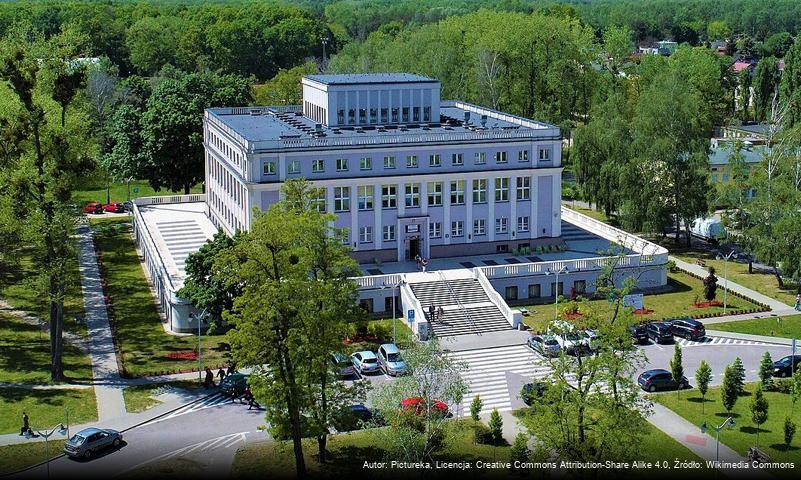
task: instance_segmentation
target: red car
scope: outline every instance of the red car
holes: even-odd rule
[[[93,214],[102,214],[104,210],[104,206],[98,202],[90,202],[85,205],[83,209],[84,213]]]
[[[401,404],[403,409],[407,411],[414,411],[415,415],[420,415],[424,413],[426,407],[425,400],[421,397],[410,397],[402,400]],[[449,410],[447,404],[435,398],[432,410],[442,416],[447,416]]]
[[[107,212],[114,213],[124,213],[125,211],[125,205],[122,203],[115,202],[109,204],[103,205],[103,210]]]

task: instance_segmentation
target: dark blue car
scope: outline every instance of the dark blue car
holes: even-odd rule
[[[663,369],[653,369],[642,372],[638,378],[638,385],[644,390],[650,392],[654,392],[662,390],[674,390],[687,388],[689,385],[687,378],[683,376],[678,384],[673,378],[671,372]]]

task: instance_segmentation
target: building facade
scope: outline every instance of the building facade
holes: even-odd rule
[[[442,257],[504,252],[560,241],[561,141],[558,127],[456,101],[440,101],[440,83],[434,79],[408,74],[357,74],[353,75],[310,75],[303,78],[303,105],[291,107],[221,108],[207,110],[204,121],[207,213],[213,224],[229,233],[250,228],[254,208],[265,210],[278,201],[282,184],[290,178],[306,178],[319,191],[318,208],[336,215],[335,226],[347,229],[347,241],[359,262],[398,261],[420,257]]]

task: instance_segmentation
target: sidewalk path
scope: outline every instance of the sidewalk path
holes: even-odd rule
[[[126,414],[122,390],[124,383],[119,373],[115,349],[101,282],[101,277],[95,253],[92,231],[88,225],[81,225],[78,229],[78,254],[88,333],[88,345],[92,363],[92,369],[99,422],[105,422]]]

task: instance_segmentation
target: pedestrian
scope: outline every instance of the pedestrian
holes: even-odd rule
[[[801,311],[801,294],[799,294],[796,296],[795,303],[795,307],[794,307],[796,311]]]
[[[250,410],[254,407],[258,409],[260,408],[260,406],[255,400],[255,398],[252,393],[249,387],[250,386],[247,386],[244,393],[244,398],[248,403],[248,410]]]
[[[422,269],[421,268],[421,263],[422,259],[420,255],[418,253],[415,257],[416,265],[418,270]]]
[[[228,376],[236,372],[234,363],[230,363],[228,367],[227,374]]]
[[[433,322],[435,320],[436,310],[433,304],[429,306],[429,313],[430,321],[432,321]]]
[[[217,374],[220,380],[221,383],[224,378],[225,378],[226,374],[225,370],[221,367],[220,368]]]
[[[32,432],[32,431],[29,425],[29,418],[26,412],[23,412],[22,417],[22,425],[21,430],[19,435],[21,436],[27,434],[25,433]]]
[[[439,321],[442,321],[444,314],[444,310],[442,306],[439,306],[437,312],[437,314]]]
[[[428,262],[428,260],[427,258],[423,258],[421,261],[422,269],[423,273],[424,271],[425,273]]]
[[[205,372],[204,389],[208,389],[214,386],[214,376],[210,368],[208,366],[205,368]]]

